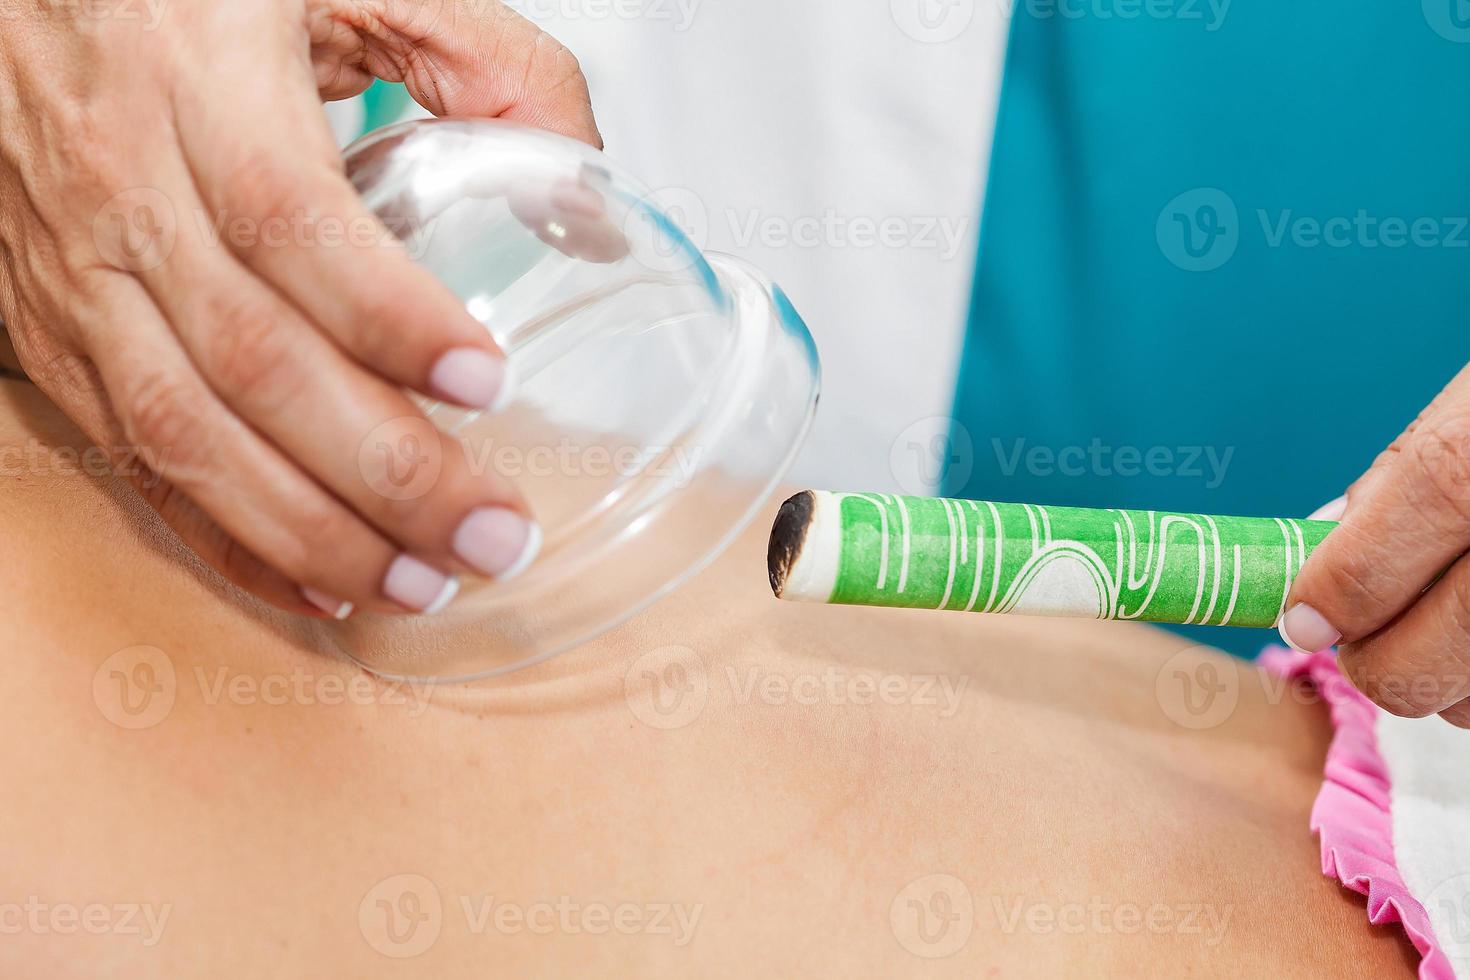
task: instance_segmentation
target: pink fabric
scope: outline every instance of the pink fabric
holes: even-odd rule
[[[1348,888],[1367,897],[1367,920],[1376,925],[1399,923],[1421,956],[1420,980],[1454,980],[1453,968],[1437,943],[1425,909],[1412,895],[1400,875],[1394,859],[1389,775],[1378,747],[1375,729],[1376,708],[1341,675],[1333,653],[1304,655],[1283,647],[1269,647],[1257,661],[1262,668],[1284,678],[1307,678],[1327,701],[1335,730],[1324,767],[1324,781],[1311,812],[1310,829],[1319,835],[1323,875],[1334,877]]]

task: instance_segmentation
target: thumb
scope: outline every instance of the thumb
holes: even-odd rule
[[[319,0],[323,7],[313,28],[314,56],[319,60],[329,51],[343,68],[338,74],[352,75],[361,72],[386,81],[402,82],[416,102],[437,116],[470,116],[503,118],[559,133],[601,148],[603,143],[593,115],[588,87],[576,57],[550,34],[497,0]]]

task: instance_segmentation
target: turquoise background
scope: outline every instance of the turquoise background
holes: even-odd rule
[[[1012,26],[944,492],[950,495],[1043,503],[1301,517],[1342,492],[1470,358],[1470,6],[1459,0],[1402,3],[1236,0],[1217,21],[1204,4],[1190,5],[1204,20],[1183,19],[1184,3],[1151,7],[1174,16],[1101,17],[1124,6],[1103,0],[1070,7],[1084,16],[1044,16],[1047,7],[1018,0]],[[1056,452],[1070,446],[1207,447],[1234,453],[1218,487],[1180,472],[1183,454],[1153,475],[1121,476],[1086,463],[1080,476],[1011,461],[1017,438]],[[1283,218],[1354,219],[1360,210],[1375,218],[1433,219],[1442,244],[1388,247],[1385,237],[1351,233],[1346,247],[1270,241],[1259,212],[1273,229]],[[1272,638],[1262,632],[1195,628],[1195,638],[1251,655]]]

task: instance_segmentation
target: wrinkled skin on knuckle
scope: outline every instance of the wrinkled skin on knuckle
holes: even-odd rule
[[[289,517],[291,533],[284,536],[280,553],[273,557],[273,564],[295,581],[331,581],[342,574],[342,555],[355,553],[354,547],[367,532],[355,518],[345,511],[324,508],[304,510]],[[349,566],[357,573],[363,570],[354,563]]]
[[[120,414],[125,435],[136,448],[148,450],[149,458],[157,461],[160,476],[187,489],[211,478],[211,464],[214,454],[203,430],[199,402],[201,394],[192,386],[159,372],[137,374],[123,397]]]
[[[1443,509],[1446,518],[1453,527],[1470,534],[1470,407],[1436,415],[1421,425],[1414,440],[1413,461],[1422,469],[1434,498],[1430,504]]]
[[[297,361],[299,354],[291,341],[289,333],[265,305],[254,300],[218,296],[211,299],[209,305],[209,328],[204,335],[206,372],[223,391],[248,394],[253,403],[277,405],[289,399],[296,393]]]
[[[1342,668],[1357,688],[1382,709],[1398,717],[1413,719],[1422,718],[1435,713],[1438,707],[1434,699],[1439,685],[1433,675],[1386,670],[1376,665],[1374,655],[1368,652],[1354,657],[1350,654],[1341,660]]]
[[[389,268],[398,274],[384,277],[374,284],[365,283],[352,305],[353,328],[364,359],[375,364],[402,366],[417,359],[424,339],[414,328],[418,297],[423,295],[423,285],[414,274],[413,268],[394,260]]]
[[[294,160],[284,158],[277,147],[242,146],[229,152],[231,163],[217,184],[200,187],[219,210],[220,220],[244,219],[251,224],[251,243],[238,251],[252,251],[271,246],[264,244],[274,240],[266,232],[274,228],[292,228],[311,215],[310,198],[305,191],[311,179],[323,176],[317,170],[318,164],[310,158]]]
[[[1384,593],[1392,589],[1394,583],[1385,581],[1382,574],[1382,565],[1375,560],[1376,551],[1371,549],[1371,543],[1352,540],[1355,531],[1345,524],[1335,533],[1341,535],[1331,562],[1323,563],[1315,570],[1315,588],[1311,596],[1302,597],[1314,605],[1335,627],[1343,632],[1345,643],[1363,639],[1377,624],[1364,621],[1368,610],[1375,610],[1382,605]]]

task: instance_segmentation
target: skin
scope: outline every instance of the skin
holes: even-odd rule
[[[1307,824],[1331,728],[1309,691],[1259,678],[1252,669],[1142,626],[780,604],[764,583],[764,515],[722,560],[639,618],[573,653],[484,686],[414,692],[373,680],[332,653],[353,628],[410,651],[418,641],[473,648],[473,632],[414,633],[402,618],[334,624],[275,611],[200,564],[119,476],[66,472],[66,459],[87,441],[33,386],[0,381],[0,440],[7,490],[0,498],[0,609],[9,639],[0,686],[0,771],[11,790],[1,811],[0,974],[19,976],[230,976],[256,971],[264,955],[278,976],[518,976],[956,976],[1412,976],[1414,957],[1396,929],[1368,926],[1361,900],[1324,878]],[[167,916],[160,931],[93,934],[13,923],[25,902],[51,910],[135,902]],[[426,881],[440,898],[439,933],[385,930],[405,893],[427,902]],[[1234,707],[1203,717],[1186,710],[1181,679],[1213,679],[1234,690]],[[136,647],[152,667],[172,666],[171,701],[138,700]],[[606,924],[624,902],[626,935]],[[936,917],[966,901],[970,912],[953,921]]]
[[[1340,644],[1340,662],[1345,673],[1362,692],[1386,710],[1408,718],[1438,714],[1457,727],[1470,728],[1470,366],[1466,367],[1331,509],[1342,522],[1304,566],[1289,601],[1288,628],[1315,637],[1309,646]]]
[[[400,555],[410,555],[446,575],[471,571],[452,546],[460,521],[482,507],[528,515],[528,506],[507,482],[471,472],[451,453],[425,507],[409,507],[377,491],[385,474],[362,467],[356,448],[385,425],[417,433],[426,428],[404,387],[441,397],[431,378],[443,355],[464,351],[493,371],[504,359],[487,333],[444,286],[415,264],[359,200],[347,178],[320,102],[360,93],[375,78],[404,82],[415,99],[436,115],[499,116],[601,145],[577,60],[539,29],[494,0],[170,0],[155,10],[144,3],[0,2],[0,311],[25,371],[96,445],[118,457],[141,449],[150,468],[133,485],[201,558],[239,586],[293,613],[321,615],[301,594],[303,586],[372,612],[404,612],[383,592],[386,574]],[[226,223],[260,232],[211,239],[206,230]],[[307,232],[271,235],[271,229],[299,226]]]

